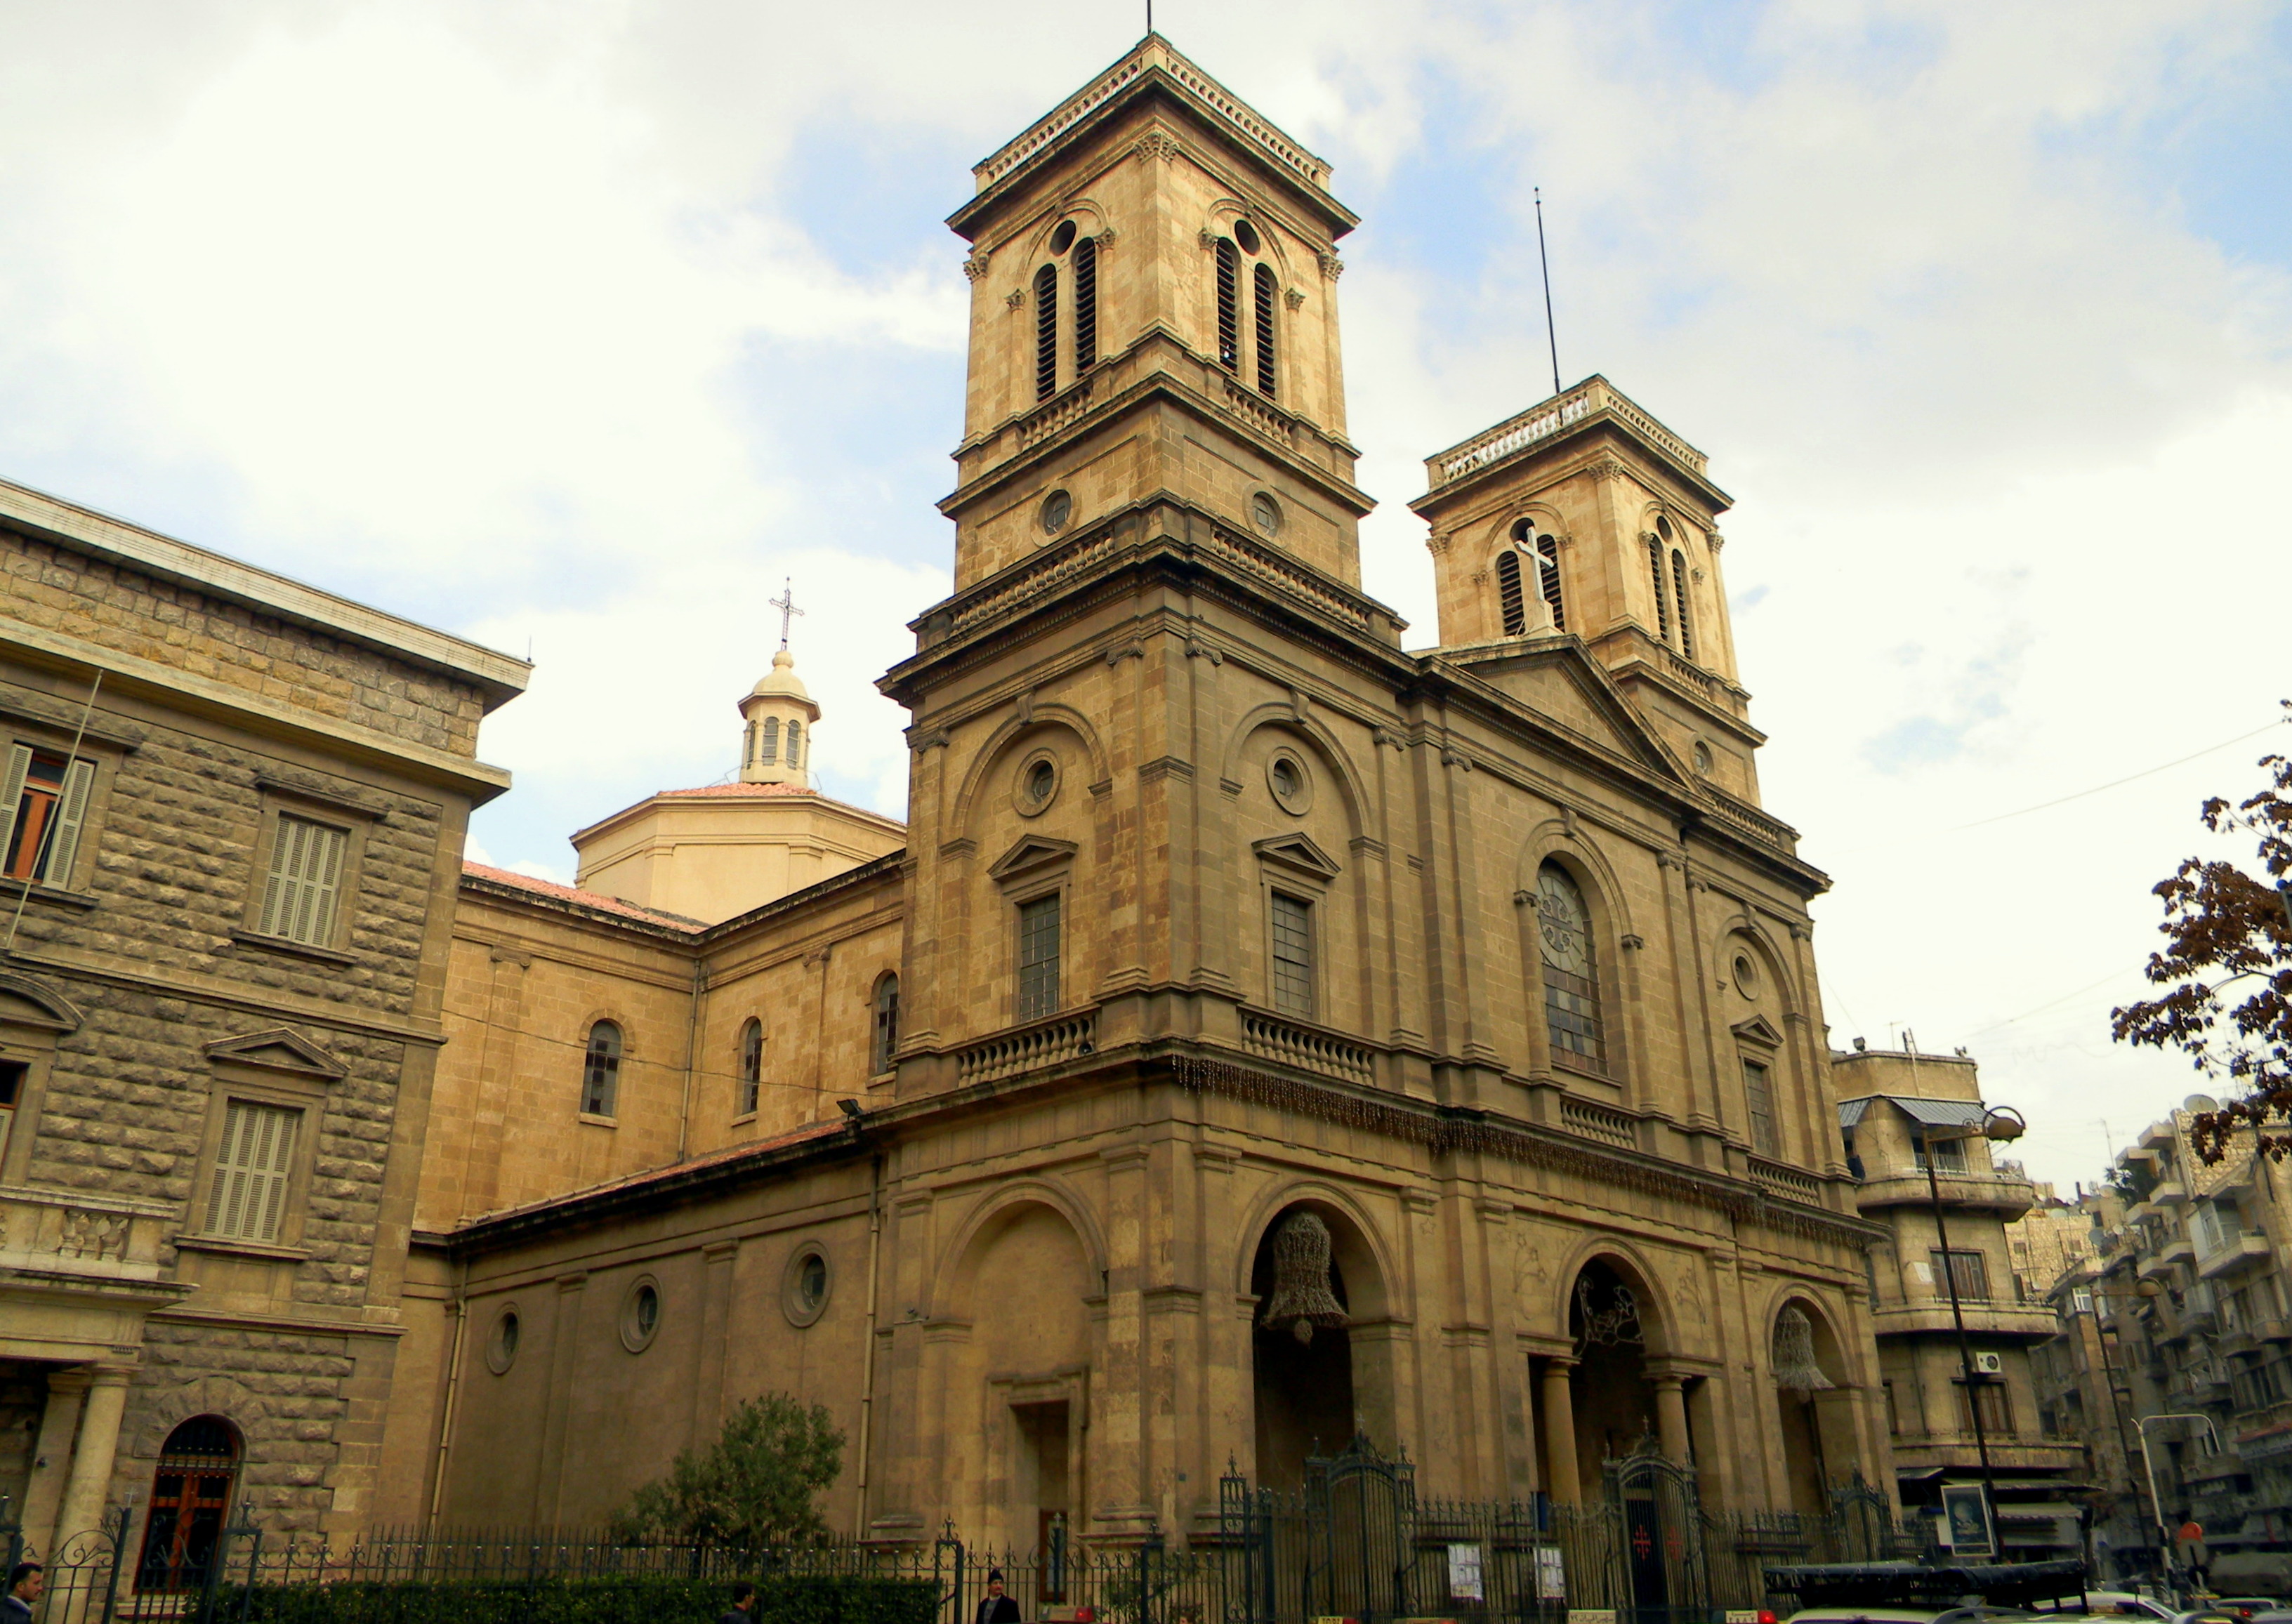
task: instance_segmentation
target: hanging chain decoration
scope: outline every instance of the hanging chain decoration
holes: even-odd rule
[[[1775,1384],[1780,1388],[1806,1394],[1831,1388],[1836,1385],[1821,1371],[1813,1344],[1812,1323],[1804,1312],[1795,1305],[1786,1305],[1776,1317],[1772,1350]]]
[[[1594,1281],[1587,1275],[1578,1279],[1575,1296],[1582,1328],[1577,1339],[1578,1351],[1599,1345],[1644,1345],[1644,1335],[1635,1296],[1628,1286],[1618,1281],[1610,1289],[1609,1305],[1603,1308],[1594,1306]]]
[[[1259,1323],[1271,1328],[1289,1321],[1292,1333],[1301,1344],[1310,1345],[1316,1326],[1342,1329],[1350,1321],[1330,1288],[1331,1236],[1322,1219],[1309,1211],[1292,1214],[1274,1236],[1274,1286]]]

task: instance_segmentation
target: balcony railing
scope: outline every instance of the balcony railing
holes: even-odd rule
[[[1699,475],[1707,468],[1705,456],[1673,433],[1602,378],[1595,376],[1573,389],[1537,405],[1426,461],[1429,485],[1434,489],[1497,463],[1603,410],[1629,426],[1633,431]]]
[[[1623,1149],[1634,1149],[1638,1146],[1637,1120],[1632,1114],[1589,1101],[1564,1096],[1561,1103],[1561,1123],[1570,1131]]]
[[[1820,1205],[1822,1184],[1818,1178],[1801,1170],[1754,1158],[1749,1165],[1755,1181],[1771,1192],[1791,1200],[1812,1205]]]
[[[1094,1013],[1083,1010],[999,1034],[958,1052],[958,1079],[964,1085],[989,1082],[1053,1064],[1094,1052]]]
[[[1365,1046],[1327,1031],[1252,1012],[1244,1012],[1242,1019],[1243,1045],[1251,1054],[1301,1070],[1362,1084],[1374,1081],[1372,1053]]]
[[[120,1281],[156,1281],[160,1279],[159,1251],[166,1232],[174,1225],[178,1211],[173,1204],[78,1192],[62,1192],[20,1185],[0,1187],[0,1265]]]

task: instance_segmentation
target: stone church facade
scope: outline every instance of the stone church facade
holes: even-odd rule
[[[1424,496],[1441,619],[1438,647],[1404,650],[1400,621],[1361,592],[1336,301],[1346,211],[1324,165],[1153,36],[976,169],[976,193],[953,214],[972,287],[969,389],[954,493],[955,592],[914,621],[917,648],[882,683],[913,715],[905,831],[813,793],[793,762],[759,763],[765,721],[820,722],[784,660],[743,706],[741,784],[665,795],[586,831],[576,888],[473,869],[464,877],[376,1518],[500,1523],[597,1522],[749,1394],[782,1390],[827,1404],[851,1442],[831,1520],[860,1536],[1035,1543],[1054,1518],[1094,1539],[1202,1528],[1227,1462],[1274,1484],[1357,1432],[1414,1456],[1426,1492],[1479,1498],[1593,1494],[1603,1459],[1647,1440],[1700,1468],[1707,1500],[1742,1507],[1812,1507],[1825,1477],[1889,1481],[1860,1220],[1840,1149],[1806,904],[1826,884],[1763,809],[1721,573],[1723,493],[1700,453],[1600,377],[1429,460]],[[1282,1246],[1326,1233],[1332,1313],[1308,1339],[1267,1317]],[[1777,1386],[1776,1329],[1804,1314],[1827,1391]]]

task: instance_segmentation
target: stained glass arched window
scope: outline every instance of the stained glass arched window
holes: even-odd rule
[[[1604,1044],[1595,949],[1588,908],[1575,878],[1557,862],[1545,862],[1538,872],[1537,910],[1547,1032],[1554,1060],[1599,1071],[1604,1070]]]

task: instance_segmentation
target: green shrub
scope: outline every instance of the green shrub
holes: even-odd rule
[[[730,1581],[648,1576],[522,1580],[357,1581],[256,1587],[245,1617],[266,1624],[714,1624],[730,1604]],[[927,1580],[802,1577],[760,1580],[755,1624],[931,1624],[938,1611],[937,1588]],[[218,1596],[217,1620],[238,1620],[245,1596],[241,1587],[224,1587]]]

